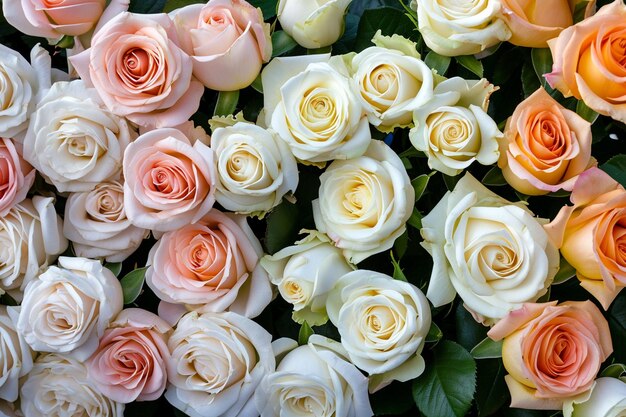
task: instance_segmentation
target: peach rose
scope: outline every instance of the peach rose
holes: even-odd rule
[[[517,106],[513,114],[507,121],[504,133],[504,139],[500,141],[500,157],[498,163],[507,182],[518,191],[530,195],[542,195],[562,189],[571,191],[579,174],[597,162],[591,156],[592,133],[590,123],[575,113],[563,107],[541,88]]]
[[[211,0],[206,4],[193,4],[173,11],[170,15],[176,27],[182,48],[190,55],[193,63],[193,73],[207,88],[223,91],[239,90],[250,85],[259,74],[263,62],[268,62],[271,57],[272,49],[269,24],[264,23],[262,11],[243,0]]]
[[[597,112],[626,123],[626,66],[624,62],[626,58],[626,6],[622,0],[615,0],[614,2],[603,7],[593,16],[562,31],[558,38],[550,40],[548,44],[551,50],[554,62],[552,72],[544,76],[549,84],[560,91],[566,97],[573,96],[584,101],[586,105]]]
[[[167,346],[168,334],[172,328],[157,315],[138,308],[130,308],[122,311],[103,334],[98,348],[86,363],[90,378],[102,393],[112,400],[122,403],[129,403],[133,401],[149,401],[158,399],[164,392],[167,381],[167,373],[166,364],[169,357],[169,350]]]
[[[561,31],[573,24],[573,15],[569,0],[501,0],[502,6],[502,12],[505,21],[512,33],[511,37],[508,41],[515,45],[536,48],[546,48],[548,40],[558,36]]]
[[[134,123],[147,127],[159,127],[176,126],[188,120],[198,108],[200,99],[204,91],[203,86],[192,77],[192,59],[178,46],[178,39],[173,22],[166,14],[156,14],[144,15],[123,12],[113,18],[100,28],[94,36],[90,48],[70,58],[71,63],[87,85],[95,87],[107,107],[116,115],[125,116]]]
[[[123,159],[124,193],[124,207],[128,218],[134,226],[161,231],[167,231],[177,229],[187,224],[196,222],[210,210],[214,202],[215,180],[216,176],[212,150],[198,139],[194,143],[180,131],[172,128],[163,128],[145,133],[127,147]]]
[[[577,302],[565,302],[558,305],[555,301],[548,303],[528,303],[499,321],[488,333],[489,338],[497,341],[503,339],[502,354],[504,365],[509,374],[504,377],[512,397],[511,407],[520,408],[554,410],[562,408],[563,401],[591,388],[602,362],[606,360],[613,350],[608,324],[598,308],[591,301]]]
[[[21,152],[18,152],[12,140],[5,138],[0,138],[0,217],[4,217],[14,205],[24,200],[35,179],[35,171],[22,157]]]
[[[213,312],[220,312],[228,310],[250,317],[255,317],[268,305],[272,297],[272,292],[267,274],[260,265],[259,260],[263,253],[260,243],[246,222],[246,216],[226,214],[214,209],[195,224],[188,225],[172,232],[165,233],[149,253],[146,282],[156,295],[167,303],[190,304],[190,308]]]
[[[606,173],[596,168],[591,168],[580,175],[574,186],[570,199],[574,206],[564,206],[552,222],[544,226],[552,242],[559,248],[564,258],[575,268],[582,287],[591,293],[607,309],[613,300],[626,284],[626,190]]]

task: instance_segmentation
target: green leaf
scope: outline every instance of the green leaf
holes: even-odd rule
[[[168,13],[175,10],[192,4],[204,3],[206,3],[200,0],[167,0],[164,5],[163,10],[164,13]]]
[[[529,62],[525,62],[522,68],[521,77],[522,88],[525,99],[531,95],[538,89],[541,87],[541,83],[536,74],[531,63]]]
[[[432,173],[430,174],[423,174],[417,177],[410,182],[413,187],[415,192],[415,202],[419,201],[425,191]]]
[[[74,47],[75,41],[74,36],[72,36],[64,35],[58,42],[54,43],[55,46],[59,48],[69,49]]]
[[[146,270],[148,269],[148,266],[136,269],[130,272],[123,277],[120,281],[122,287],[123,293],[124,303],[125,305],[130,304],[135,301],[140,294],[142,289],[145,277]]]
[[[487,172],[483,178],[481,182],[485,185],[496,186],[502,186],[507,184],[507,182],[503,175],[501,169],[497,166],[495,166]]]
[[[560,284],[565,282],[576,275],[576,271],[574,267],[570,265],[566,259],[561,256],[560,261],[559,269],[553,280],[552,284],[555,285]]]
[[[267,20],[275,16],[276,16],[277,4],[278,0],[248,0],[249,3],[255,7],[261,8],[263,14],[264,20]]]
[[[438,75],[444,76],[451,62],[451,58],[449,57],[440,55],[433,51],[430,51],[426,56],[424,60],[427,66],[428,66],[432,69],[436,70]]]
[[[225,116],[233,114],[237,106],[239,98],[239,90],[234,91],[223,91],[219,92],[213,116]]]
[[[128,11],[134,13],[147,14],[151,14],[160,13],[163,11],[166,1],[167,0],[131,0]]]
[[[401,268],[398,261],[397,262],[394,256],[393,251],[390,251],[391,261],[394,269],[393,272],[393,278],[401,281],[408,282],[408,281]]]
[[[492,415],[501,407],[506,403],[509,397],[507,387],[504,378],[507,372],[501,359],[485,359],[477,362],[477,387],[475,399],[478,410],[478,416],[481,417]]]
[[[313,330],[307,322],[305,319],[302,324],[299,331],[298,338],[298,343],[300,346],[305,345],[307,344],[310,336],[314,334]]]
[[[626,373],[626,365],[620,363],[616,363],[610,365],[601,372],[600,376],[602,377],[606,377],[619,378],[625,375]]]
[[[411,386],[408,384],[395,381],[389,385],[381,389],[370,395],[370,403],[375,416],[391,416],[416,415],[407,413],[414,407],[412,397]]]
[[[607,319],[609,324],[613,345],[614,346],[619,347],[626,346],[626,292],[622,291],[616,298],[611,305],[608,311]],[[614,350],[613,354],[617,362],[622,363],[626,363],[626,349],[619,348]]]
[[[533,67],[538,78],[542,86],[547,89],[551,89],[547,83],[543,75],[551,72],[553,62],[551,53],[549,48],[534,48],[531,52],[531,56]]]
[[[412,213],[410,217],[406,223],[418,230],[422,228],[422,225],[421,220],[423,216],[422,215],[418,210],[414,208]]]
[[[585,15],[586,8],[588,5],[589,1],[582,1],[577,3],[576,3],[573,14],[573,19],[574,23],[577,23],[583,20]]]
[[[432,320],[428,333],[426,337],[426,342],[437,342],[441,340],[443,336],[443,333],[436,323]]]
[[[106,262],[104,266],[112,272],[116,277],[119,276],[120,273],[122,269],[122,262],[110,263]]]
[[[281,30],[273,32],[271,36],[272,44],[272,57],[280,56],[281,55],[292,50],[293,49],[298,46],[297,42],[285,32]]]
[[[494,341],[490,338],[486,337],[473,348],[470,352],[473,358],[478,359],[489,359],[500,358],[502,355],[502,341]]]
[[[255,90],[260,93],[262,94],[263,93],[263,89],[262,80],[261,74],[259,74],[251,84],[250,86]]]
[[[592,124],[595,122],[599,115],[600,114],[596,112],[590,108],[581,100],[579,100],[576,107],[576,113],[587,121]]]
[[[444,340],[437,345],[433,352],[433,359],[423,374],[413,382],[413,393],[415,402],[421,413],[428,417],[463,417],[469,411],[476,388],[476,363],[469,353],[461,346],[452,341]]]
[[[457,183],[461,178],[462,177],[461,175],[453,176],[449,176],[445,174],[441,174],[443,175],[444,182],[448,190],[452,191]]]
[[[459,64],[481,78],[483,77],[483,64],[477,59],[472,55],[466,55],[462,56],[458,56],[454,58],[457,62]]]
[[[393,247],[393,249],[397,255],[399,261],[402,258],[406,252],[408,245],[408,232],[406,229],[395,241]]]
[[[376,32],[380,29],[383,35],[389,35],[396,34],[408,38],[416,32],[412,31],[414,27],[402,10],[388,7],[381,7],[383,8],[369,9],[364,11],[358,25],[354,48],[355,52],[359,52],[364,49],[373,45],[371,40]]]
[[[0,296],[0,303],[1,305],[12,306],[17,306],[18,302],[10,295],[7,293],[5,293]]]
[[[610,158],[607,162],[603,164],[600,168],[608,174],[620,184],[626,187],[626,154],[621,154]]]
[[[283,201],[267,216],[267,227],[265,237],[265,245],[268,253],[272,254],[294,242],[297,236],[299,229],[298,218],[299,210],[297,206],[286,201]]]
[[[455,311],[454,322],[456,333],[456,341],[469,351],[484,339],[487,335],[488,328],[477,322],[474,318],[463,305],[463,303],[457,303]]]

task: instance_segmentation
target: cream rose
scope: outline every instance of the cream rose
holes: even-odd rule
[[[6,216],[11,208],[25,199],[35,179],[35,171],[23,158],[20,151],[20,146],[16,147],[12,139],[0,138],[0,217]]]
[[[372,40],[376,46],[367,48],[354,56],[351,62],[352,77],[357,86],[360,100],[367,114],[369,122],[379,130],[385,132],[391,132],[397,127],[407,127],[413,123],[412,112],[426,103],[433,95],[434,80],[432,70],[421,60],[416,48],[416,44],[398,35],[390,37],[382,36],[379,30]]]
[[[266,255],[260,261],[263,268],[268,272],[271,282],[276,285],[280,294],[284,300],[293,305],[293,313],[292,317],[296,322],[301,323],[306,320],[309,325],[322,325],[329,319],[326,310],[326,301],[329,294],[341,276],[353,270],[355,267],[346,261],[340,249],[336,248],[326,236],[313,230],[308,236],[291,246],[285,248],[272,255]]]
[[[37,108],[31,116],[29,127],[24,140],[24,158],[34,166],[44,177],[46,181],[56,186],[60,192],[73,191],[90,191],[100,182],[118,179],[121,173],[124,150],[136,135],[124,119],[109,112],[99,98],[95,89],[86,87],[84,81],[76,80],[71,82],[58,82],[53,84],[51,88],[37,104]]]
[[[59,417],[76,416],[103,417],[123,417],[124,405],[113,401],[104,396],[93,384],[89,378],[85,365],[76,359],[56,354],[47,354],[39,356],[35,363],[33,369],[28,375],[21,388],[21,409],[25,416],[32,417]]]
[[[86,359],[97,349],[99,340],[111,320],[122,310],[123,298],[121,285],[113,273],[96,261],[83,258],[60,257],[58,261],[59,267],[51,266],[35,280],[30,282],[24,292],[24,298],[20,307],[11,307],[9,312],[16,323],[16,329],[33,349],[42,352],[64,353],[82,361]]]
[[[277,17],[284,31],[292,37],[297,43],[306,48],[313,49],[325,47],[335,43],[342,35],[344,31],[344,16],[352,0],[280,0],[277,7]]]
[[[398,155],[382,141],[372,140],[367,151],[363,156],[343,161],[334,161],[320,177],[319,198],[313,201],[313,212],[316,228],[329,236],[350,262],[357,263],[374,254],[390,249],[395,241],[406,229],[406,222],[410,216],[414,205],[414,191],[407,173]]]
[[[452,191],[447,193],[428,215],[422,219],[422,246],[432,255],[434,264],[427,293],[428,299],[437,307],[452,302],[457,292],[467,308],[479,322],[489,325],[530,301],[535,301],[546,292],[559,268],[559,253],[548,237],[539,220],[521,203],[511,203],[491,192],[469,174],[465,174]]]
[[[626,414],[626,382],[616,378],[602,377],[596,379],[591,389],[579,396],[564,401],[563,410],[564,417],[620,417]]]
[[[301,417],[313,415],[317,417],[373,417],[367,390],[367,380],[347,358],[347,353],[338,342],[319,335],[311,335],[307,345],[297,347],[296,342],[288,339],[280,339],[272,344],[278,356],[288,352],[281,360],[275,371],[265,376],[255,394],[255,400],[261,417],[297,416]]]
[[[493,119],[487,114],[490,94],[497,89],[485,79],[467,81],[457,76],[437,84],[433,99],[413,112],[415,127],[409,132],[409,137],[415,148],[426,153],[429,167],[451,176],[456,176],[476,161],[483,165],[495,164],[499,157],[498,142],[503,136]]]
[[[500,0],[417,0],[418,27],[427,46],[438,54],[448,56],[469,55],[479,53],[485,49],[509,38],[512,34],[502,19]]]
[[[341,343],[346,350],[352,363],[369,374],[369,391],[374,392],[395,380],[405,382],[421,375],[426,367],[421,353],[431,324],[431,315],[429,303],[424,294],[414,285],[394,279],[387,275],[373,271],[357,270],[342,276],[329,296],[326,305],[331,322],[337,327],[341,336]]]
[[[271,344],[271,335],[259,325],[251,320],[234,313],[206,313],[199,316],[195,311],[182,316],[168,342],[171,355],[168,365],[168,376],[169,384],[165,397],[175,407],[192,417],[217,416],[249,416],[258,415],[253,399],[253,395],[262,378],[275,369],[275,361]]]
[[[208,88],[221,91],[239,90],[251,84],[260,73],[262,64],[270,60],[272,53],[272,45],[270,35],[270,25],[265,23],[261,10],[254,7],[244,0],[211,0],[206,4],[193,4],[175,10],[170,15],[175,24],[182,49],[190,55],[193,65],[193,74]]]
[[[17,401],[19,393],[19,379],[28,374],[32,368],[34,354],[21,335],[16,331],[15,326],[8,315],[6,306],[0,306],[0,351],[3,353],[0,356],[0,399],[11,402]]]
[[[31,199],[27,199],[15,206],[4,216],[0,218],[0,288],[8,293],[19,302],[22,298],[24,290],[28,283],[35,279],[39,273],[54,261],[67,247],[68,243],[62,233],[63,224],[54,207],[54,199],[35,196]]]
[[[296,161],[289,148],[274,132],[252,124],[239,122],[232,126],[215,129],[211,138],[211,146],[215,155],[217,174],[217,180],[215,198],[225,209],[242,213],[267,212],[280,203],[284,195],[297,189],[298,181],[298,170]]]
[[[262,74],[264,94],[264,107],[266,124],[277,132],[281,139],[287,143],[295,157],[305,162],[317,163],[338,159],[346,159],[362,155],[367,148],[371,139],[368,122],[360,102],[352,90],[345,66],[340,57],[332,58],[332,66],[327,55],[312,55],[295,57],[275,58],[267,65]]]

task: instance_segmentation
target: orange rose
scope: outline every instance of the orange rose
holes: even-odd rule
[[[564,206],[552,222],[544,226],[551,240],[560,250],[563,256],[576,270],[582,286],[600,301],[605,310],[626,284],[626,190],[607,174],[596,168],[591,168],[579,176],[574,186],[570,199],[574,206]]]
[[[581,22],[562,31],[558,37],[548,42],[554,61],[552,73],[544,75],[551,86],[559,90],[566,97],[573,96],[584,101],[586,105],[601,114],[609,116],[619,121],[626,122],[626,6],[622,0],[618,0],[601,8],[597,14]]]
[[[578,175],[590,166],[596,164],[591,155],[592,136],[590,123],[575,113],[563,107],[541,88],[517,106],[513,114],[507,121],[504,133],[504,139],[500,141],[500,155],[498,163],[507,182],[518,191],[530,195],[540,195],[564,189],[571,191]]]
[[[504,19],[513,34],[509,40],[512,44],[526,47],[541,48],[547,47],[547,41],[559,35],[562,30],[572,25],[573,21],[572,11],[568,0],[501,0]]]
[[[503,340],[502,353],[503,362],[508,374],[505,379],[511,395],[511,407],[534,409],[561,409],[564,400],[590,389],[602,364],[612,352],[613,348],[608,324],[598,308],[591,301],[577,302],[565,302],[557,306],[556,301],[548,303],[526,303],[522,308],[513,311],[500,321],[487,333],[492,340]]]

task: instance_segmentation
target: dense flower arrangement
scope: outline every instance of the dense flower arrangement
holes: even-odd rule
[[[278,0],[2,0],[0,44],[0,416],[91,417],[228,417],[513,416],[616,417],[626,415],[626,278],[626,9],[623,0]]]

